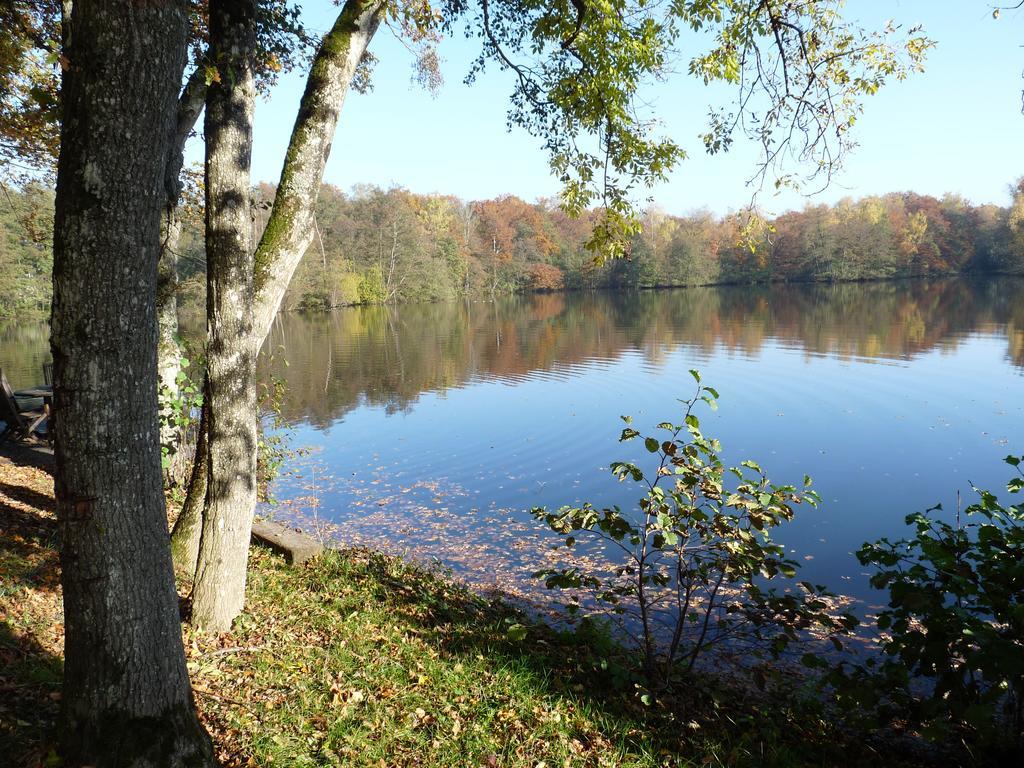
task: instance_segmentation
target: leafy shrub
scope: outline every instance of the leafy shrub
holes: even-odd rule
[[[634,482],[644,491],[636,510],[624,511],[618,507],[598,509],[588,502],[580,507],[564,507],[553,513],[538,507],[532,511],[573,548],[580,533],[599,538],[623,560],[610,576],[583,572],[577,568],[548,569],[536,573],[550,587],[585,591],[602,613],[623,618],[623,626],[634,631],[649,685],[663,685],[675,671],[690,672],[703,652],[724,644],[754,659],[780,655],[794,641],[813,631],[826,635],[840,648],[839,636],[858,623],[850,614],[834,615],[824,586],[801,582],[783,594],[766,585],[778,578],[793,579],[799,567],[770,536],[770,530],[794,517],[794,505],[819,502],[806,476],[801,491],[790,485],[773,485],[755,461],[726,470],[719,457],[720,443],[703,435],[694,409],[700,402],[716,409],[718,392],[700,384],[700,373],[691,371],[698,385],[694,398],[682,401],[686,409],[681,425],[667,422],[657,425],[662,437],[642,437],[627,418],[619,441],[641,440],[657,464],[649,474],[632,462],[614,462],[610,468],[616,479]]]
[[[317,284],[306,288],[302,293],[296,308],[302,311],[323,312],[342,306],[350,306],[362,303],[380,303],[383,299],[383,289],[379,287],[379,272],[374,270],[372,274],[364,277],[355,272],[345,269],[330,276],[331,286]],[[363,294],[372,299],[372,301],[364,301]]]
[[[187,467],[191,460],[193,437],[190,429],[198,420],[197,414],[203,403],[203,395],[200,380],[194,378],[188,373],[193,361],[181,356],[179,363],[180,368],[175,378],[176,392],[158,381],[158,397],[160,405],[159,420],[161,439],[161,460],[166,482],[172,486],[182,483],[188,474]],[[196,367],[201,370],[203,363],[199,363]]]
[[[371,267],[362,276],[358,284],[358,292],[359,302],[363,304],[383,304],[387,298],[386,294],[383,276],[380,269],[376,267]]]
[[[858,705],[894,702],[927,726],[932,735],[942,735],[952,728],[967,729],[986,739],[1008,735],[1019,750],[1024,736],[1021,696],[1024,692],[1024,503],[1004,506],[991,492],[974,488],[980,498],[950,522],[937,515],[941,506],[907,516],[906,523],[914,528],[914,538],[892,542],[885,538],[863,545],[856,555],[862,564],[876,566],[870,582],[875,588],[889,590],[888,608],[878,615],[878,628],[890,634],[882,638],[883,661],[855,667],[841,688]],[[1017,473],[1006,486],[1011,495],[1024,489],[1024,475],[1020,467],[1024,457],[1008,456],[1005,460]],[[924,688],[912,685],[913,679],[925,678],[932,684]]]
[[[286,382],[279,377],[259,385],[259,433],[257,439],[257,493],[260,501],[276,502],[270,493],[270,487],[288,461],[307,452],[305,448],[291,448],[291,432],[290,425],[284,415],[283,406],[287,390]]]
[[[336,304],[342,306],[354,305],[360,303],[361,299],[360,291],[361,279],[357,273],[350,271],[340,272],[335,278],[336,292]]]
[[[314,312],[325,311],[331,309],[330,297],[322,291],[316,290],[303,293],[296,308],[301,311],[310,311]]]

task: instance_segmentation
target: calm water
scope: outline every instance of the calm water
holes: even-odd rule
[[[528,511],[534,505],[634,503],[637,492],[610,479],[606,468],[611,461],[637,455],[617,441],[621,414],[632,414],[640,430],[679,416],[677,399],[692,394],[691,367],[721,392],[720,411],[702,415],[705,431],[721,439],[727,463],[756,458],[776,482],[797,482],[810,473],[825,502],[821,510],[799,509],[797,520],[778,534],[804,564],[803,576],[850,594],[866,596],[869,590],[851,551],[867,539],[902,533],[904,515],[940,502],[952,510],[958,490],[971,500],[970,482],[999,489],[1009,476],[1000,458],[1024,451],[1024,279],[981,280],[947,280],[857,285],[712,288],[626,294],[544,295],[500,302],[351,309],[320,316],[284,315],[276,324],[260,362],[262,380],[282,379],[288,384],[283,406],[294,447],[309,447],[275,486],[277,516],[297,518],[333,537],[440,560],[476,583],[518,589],[533,585],[528,572],[552,557],[551,540],[533,524]],[[46,355],[44,330],[22,327],[0,336],[0,361],[15,386],[30,384]]]
[[[545,295],[504,302],[352,309],[325,316],[286,316],[276,326],[262,362],[262,376],[288,382],[284,413],[293,427],[292,444],[314,448],[276,488],[282,513],[314,517],[337,538],[438,558],[475,581],[515,588],[530,584],[529,570],[543,564],[551,541],[532,525],[529,507],[582,502],[631,504],[638,494],[607,476],[609,462],[634,455],[617,442],[621,414],[632,414],[641,429],[678,416],[677,398],[691,396],[694,366],[721,392],[720,410],[703,418],[706,431],[721,438],[727,462],[758,459],[776,482],[797,482],[808,472],[826,502],[820,510],[804,510],[779,536],[805,564],[804,575],[855,595],[868,593],[852,551],[866,539],[901,533],[905,514],[942,502],[953,510],[958,490],[970,497],[969,481],[998,488],[1009,476],[1001,457],[1024,450],[1024,279],[979,281],[951,280],[861,285],[693,289],[633,294]]]

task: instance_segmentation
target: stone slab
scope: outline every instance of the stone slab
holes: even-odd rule
[[[258,520],[253,523],[252,536],[253,541],[262,544],[283,555],[288,563],[294,565],[300,565],[323,551],[323,545],[315,539],[295,528],[276,522]]]

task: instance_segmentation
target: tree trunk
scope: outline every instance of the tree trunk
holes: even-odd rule
[[[208,434],[209,414],[208,387],[204,376],[204,399],[198,429],[196,444],[186,496],[171,533],[171,552],[176,572],[192,580],[196,573],[204,508],[206,503],[206,498],[208,463]]]
[[[253,301],[253,257],[250,200],[250,162],[255,91],[252,62],[255,39],[255,0],[212,0],[210,7],[211,58],[219,70],[219,81],[211,84],[207,98],[205,124],[206,154],[206,219],[208,359],[207,387],[208,417],[208,467],[206,500],[193,593],[192,620],[197,626],[216,631],[225,631],[244,606],[247,557],[256,497],[257,422],[256,417],[255,350],[252,321]]]
[[[383,3],[373,0],[347,0],[331,31],[327,33],[313,62],[290,141],[271,213],[256,253],[254,326],[257,350],[267,335],[295,270],[315,234],[312,222],[325,166],[342,106],[357,67],[380,23]]]
[[[161,444],[171,452],[172,466],[168,469],[172,482],[178,482],[184,470],[178,449],[183,438],[178,427],[169,421],[172,413],[171,401],[180,394],[177,379],[181,369],[181,352],[178,340],[177,294],[178,288],[178,251],[182,225],[179,209],[182,188],[181,173],[184,162],[184,147],[204,106],[208,86],[205,77],[205,68],[200,61],[189,78],[178,99],[177,117],[164,176],[165,195],[164,235],[158,267],[157,311],[159,334],[158,359],[158,389],[161,412]]]
[[[184,147],[204,106],[208,88],[205,78],[205,67],[201,61],[188,80],[179,98],[177,121],[165,175],[166,210],[165,241],[158,268],[162,274],[170,273],[172,284],[165,290],[158,290],[157,306],[160,336],[158,364],[160,375],[158,383],[171,387],[170,372],[174,372],[174,394],[178,395],[176,379],[181,363],[181,354],[177,339],[177,250],[182,226],[179,210],[182,187],[181,172],[184,161]],[[206,437],[208,405],[204,404],[197,433],[185,501],[171,535],[172,556],[176,571],[187,574],[190,581],[194,576],[199,545],[202,509],[205,504],[206,484]],[[181,434],[161,434],[161,440],[181,441]],[[207,395],[204,376],[204,400]]]
[[[274,204],[254,261],[249,261],[249,304],[238,267],[241,256],[242,211],[227,204],[244,190],[244,216],[248,217],[248,173],[243,181],[237,166],[241,139],[237,134],[240,125],[250,126],[251,110],[246,116],[224,91],[225,83],[212,87],[207,101],[207,223],[208,303],[210,406],[207,494],[193,596],[193,622],[211,629],[226,628],[244,605],[245,570],[256,496],[256,388],[254,359],[276,315],[293,273],[315,234],[313,216],[325,165],[342,105],[358,64],[380,22],[383,3],[348,0],[314,58],[292,135]],[[211,148],[211,140],[223,141],[224,168],[209,165],[218,152]],[[214,98],[226,100],[217,108],[235,112],[235,123],[226,115],[210,117]],[[237,314],[242,306],[250,308],[248,335],[244,337],[246,318]],[[243,425],[243,411],[248,411],[248,421]],[[219,242],[211,243],[211,233]]]
[[[212,747],[196,716],[183,653],[178,608],[167,536],[158,439],[156,390],[157,362],[156,277],[164,176],[178,86],[185,61],[187,21],[184,0],[156,3],[76,2],[73,8],[62,94],[63,121],[56,197],[52,331],[55,383],[56,489],[65,620],[65,661],[62,706],[61,749],[65,765],[128,766],[212,766]]]

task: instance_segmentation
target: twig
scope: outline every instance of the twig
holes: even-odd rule
[[[240,653],[255,652],[269,648],[269,645],[259,645],[257,646],[243,646],[223,648],[201,654],[201,657],[211,657],[234,653]]]
[[[244,702],[214,692],[204,688],[193,685],[192,689],[194,693],[224,701],[241,707],[254,713],[258,712],[252,706]]]

